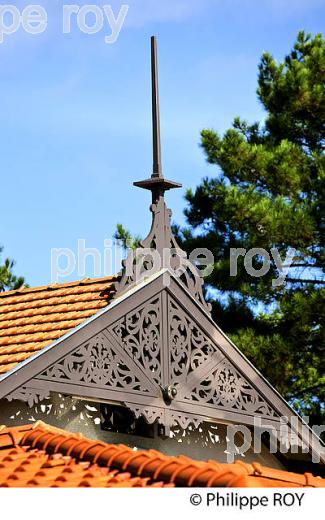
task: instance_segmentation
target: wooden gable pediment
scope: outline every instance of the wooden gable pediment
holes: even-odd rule
[[[211,421],[222,420],[252,425],[255,416],[262,417],[268,423],[277,423],[283,411],[283,401],[221,331],[172,274],[163,271],[137,289],[113,302],[107,309],[52,346],[32,358],[16,370],[4,377],[0,384],[0,397],[23,398],[23,394],[31,400],[31,393],[42,396],[50,392],[58,392],[79,397],[124,404],[151,422],[155,420],[170,427],[177,422],[184,427],[191,422],[197,424],[205,420]]]
[[[197,427],[202,422],[223,422],[253,426],[258,417],[264,426],[272,426],[279,431],[281,417],[298,417],[281,397],[216,325],[208,314],[188,292],[174,274],[164,270],[112,302],[108,307],[66,336],[5,375],[0,382],[0,398],[25,400],[31,405],[49,396],[51,391],[84,399],[121,405],[133,411],[136,417],[143,416],[149,424],[158,421],[165,429],[178,425],[185,429],[191,424]],[[296,433],[303,442],[309,444],[302,422],[299,417]]]

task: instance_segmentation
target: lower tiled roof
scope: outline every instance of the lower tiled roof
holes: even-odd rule
[[[98,279],[86,279],[81,281],[31,288],[24,288],[17,290],[0,293],[0,375],[7,372],[36,352],[40,350],[62,336],[107,305],[111,299],[115,277],[107,277]]]
[[[87,439],[80,434],[73,434],[48,426],[40,421],[32,425],[10,428],[0,426],[0,487],[168,487],[173,486],[192,487],[325,487],[325,480],[308,474],[302,475],[264,467],[258,464],[247,464],[240,462],[232,464],[222,464],[212,460],[205,462],[195,461],[187,457],[181,456],[174,457],[165,455],[155,450],[135,451],[123,445],[115,445]]]

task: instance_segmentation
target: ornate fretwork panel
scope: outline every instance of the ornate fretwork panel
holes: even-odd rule
[[[114,335],[121,346],[129,355],[137,365],[147,373],[158,385],[162,385],[162,340],[161,333],[162,321],[161,294],[126,315],[115,323],[109,328],[109,332]]]
[[[14,400],[22,401],[27,403],[31,407],[38,404],[44,400],[49,398],[50,394],[49,389],[38,389],[27,386],[23,386],[15,391],[11,394],[5,398],[10,402]]]
[[[79,384],[91,387],[140,392],[145,394],[151,391],[150,384],[146,379],[134,365],[128,355],[123,354],[118,347],[110,342],[104,333],[101,333],[61,360],[42,373],[37,379],[42,379],[60,381],[67,383]]]
[[[197,381],[196,374],[204,372],[204,367],[207,371],[218,361],[220,361],[223,356],[219,349],[207,336],[202,330],[174,299],[169,297],[168,302],[169,344],[170,368],[170,378],[171,384],[177,385],[186,384],[187,387],[190,380]]]
[[[175,385],[178,390],[176,401],[195,402],[201,405],[208,405],[230,411],[236,411],[266,416],[274,416],[273,410],[260,395],[257,391],[221,352],[216,343],[209,339],[199,326],[171,296],[168,300],[169,318],[170,373],[171,377],[171,384]]]
[[[120,274],[120,281],[115,285],[116,290],[115,299],[140,282],[147,276],[152,275],[163,269],[169,269],[173,272],[186,288],[189,293],[194,297],[208,313],[211,309],[211,305],[206,302],[202,291],[203,281],[199,271],[193,263],[187,258],[187,254],[180,248],[172,232],[170,221],[172,212],[165,204],[164,197],[160,196],[155,203],[151,205],[152,219],[152,224],[151,229],[147,237],[141,242],[139,247],[135,250],[130,250],[127,259],[123,261],[123,268]]]
[[[11,402],[10,411],[10,421],[6,421],[7,427],[10,424],[26,424],[40,420],[63,429],[68,429],[72,426],[80,431],[89,430],[94,430],[95,426],[100,424],[100,409],[99,404],[77,399],[70,396],[65,396],[58,393],[40,392],[37,400],[25,400],[31,389],[28,388],[28,393],[22,395],[14,392],[7,400]],[[27,405],[21,405],[22,400]]]
[[[133,411],[136,418],[143,416],[149,424],[152,424],[156,421],[161,424],[170,428],[177,425],[184,429],[188,428],[190,424],[197,428],[202,421],[202,417],[197,416],[193,414],[182,412],[175,411],[171,409],[165,408],[161,408],[148,405],[144,406],[135,405],[132,403],[126,403],[126,406]]]
[[[253,415],[274,416],[274,411],[248,382],[233,366],[228,360],[223,360],[216,368],[212,369],[212,373],[203,380],[199,382],[189,395],[185,396],[186,400],[192,401],[217,407],[222,407],[229,410],[234,410],[242,412],[247,412]]]
[[[136,405],[132,403],[126,403],[126,406],[131,410],[132,410],[136,418],[139,418],[140,416],[144,417],[148,424],[152,424],[157,421],[159,423],[164,424],[164,417],[165,413],[163,408],[149,406]]]
[[[207,318],[203,319],[195,304],[185,293],[180,293],[175,284],[167,289],[157,284],[158,290],[154,287],[145,292],[142,299],[136,298],[125,308],[123,302],[117,304],[112,318],[108,311],[102,330],[89,338],[83,334],[81,345],[63,353],[59,346],[55,346],[56,361],[51,363],[25,385],[11,394],[8,398],[23,400],[32,405],[47,397],[50,391],[85,399],[126,406],[132,410],[136,417],[143,416],[149,424],[157,422],[168,429],[178,424],[185,429],[191,424],[194,428],[204,421],[230,420],[253,424],[255,416],[260,416],[273,423],[279,421],[279,412],[275,412],[268,398],[245,373],[245,366],[231,361],[231,344],[225,349],[225,339]]]

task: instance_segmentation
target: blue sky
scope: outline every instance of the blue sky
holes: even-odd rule
[[[324,30],[325,0],[124,0],[129,10],[116,43],[105,45],[104,36],[111,33],[107,22],[98,34],[85,35],[72,23],[71,34],[62,34],[62,5],[69,2],[37,0],[48,12],[48,28],[42,35],[30,35],[21,30],[6,37],[0,46],[1,152],[1,219],[0,242],[5,248],[4,255],[16,259],[16,273],[24,275],[30,285],[50,283],[50,248],[70,248],[76,252],[78,239],[85,239],[86,246],[103,250],[104,239],[112,238],[117,222],[121,222],[134,233],[145,234],[150,228],[149,193],[132,187],[132,181],[145,178],[151,174],[150,61],[150,35],[158,36],[163,162],[164,176],[183,183],[183,189],[168,193],[168,204],[173,210],[173,220],[183,225],[184,194],[186,188],[196,186],[204,176],[213,176],[214,168],[206,163],[199,145],[199,130],[208,127],[223,133],[237,114],[251,121],[263,119],[264,115],[255,94],[258,62],[263,51],[268,50],[279,60],[289,51],[299,29],[315,34]],[[107,0],[96,5],[110,4],[116,16],[123,2]],[[29,2],[11,2],[22,10]],[[75,271],[68,279],[79,278]],[[89,264],[88,276],[94,275]]]

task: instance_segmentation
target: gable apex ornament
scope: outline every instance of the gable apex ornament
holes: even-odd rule
[[[151,40],[151,73],[152,95],[152,132],[153,154],[153,170],[150,178],[134,182],[134,186],[152,191],[152,203],[150,207],[152,214],[152,224],[148,236],[140,242],[140,246],[134,251],[129,251],[128,257],[122,262],[123,268],[119,274],[120,280],[115,285],[115,298],[119,297],[147,277],[165,268],[170,269],[180,280],[187,290],[201,305],[209,314],[212,306],[206,302],[202,291],[203,280],[196,266],[187,258],[187,254],[178,245],[171,228],[171,220],[172,212],[166,205],[164,195],[167,190],[183,187],[180,183],[165,179],[162,171],[161,154],[160,123],[158,76],[157,51],[157,39],[152,35]]]

